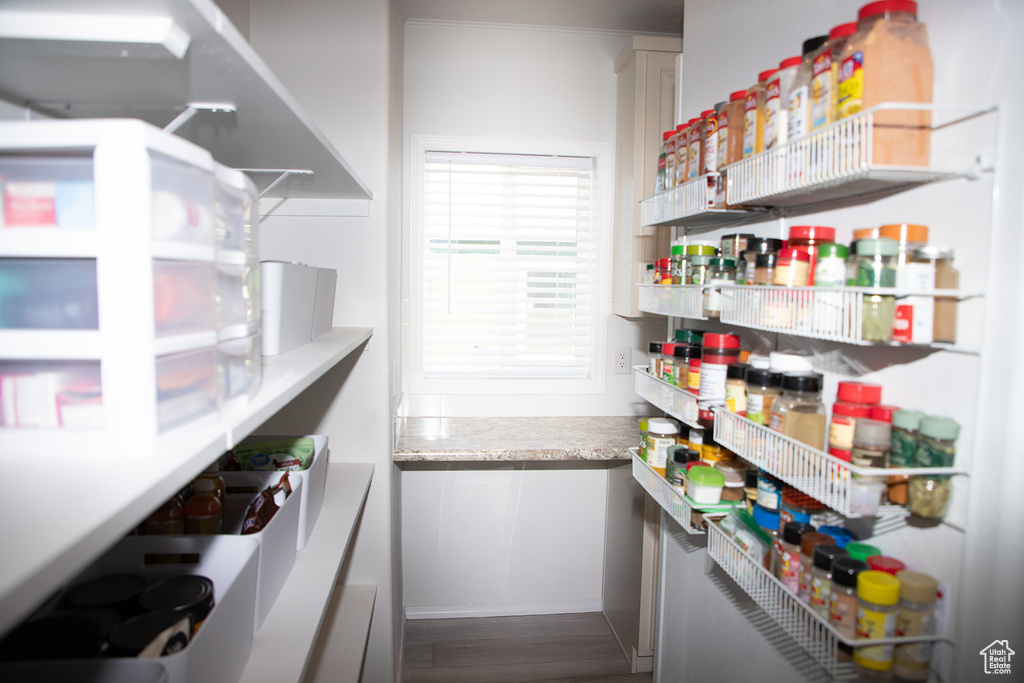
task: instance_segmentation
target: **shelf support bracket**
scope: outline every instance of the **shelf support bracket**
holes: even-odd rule
[[[275,180],[263,190],[259,193],[258,198],[262,198],[290,175],[314,175],[314,171],[307,169],[270,169],[248,168],[242,168],[238,170],[248,173],[270,173],[279,174]]]
[[[200,111],[204,111],[234,113],[236,109],[235,105],[226,103],[210,103],[192,102],[187,105],[185,109],[168,124],[162,129],[168,133],[174,133],[197,113]]]

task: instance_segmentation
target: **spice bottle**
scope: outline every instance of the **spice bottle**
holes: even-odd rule
[[[662,352],[662,357],[661,372],[660,379],[671,384],[675,375],[675,365],[674,350],[676,345],[674,343],[666,342],[661,344]]]
[[[783,526],[781,536],[772,544],[776,555],[773,565],[776,569],[775,574],[787,589],[796,594],[799,589],[801,538],[803,534],[816,531],[812,525],[800,522],[789,522]]]
[[[812,102],[810,116],[812,130],[816,130],[838,120],[838,86],[839,66],[842,56],[842,50],[857,28],[857,22],[850,22],[834,27],[828,34],[827,49],[821,51],[812,61],[812,93],[817,93],[817,100]]]
[[[744,105],[746,90],[739,90],[731,93],[728,101],[719,117],[719,123],[718,160],[717,166],[720,172],[729,165],[741,160],[743,155]],[[723,183],[721,187],[721,198],[718,203],[725,208],[725,188]]]
[[[934,635],[936,631],[935,616],[935,605],[937,594],[937,581],[931,576],[919,572],[901,571],[895,575],[900,582],[900,600],[896,623],[896,636],[910,636]],[[894,652],[893,673],[901,679],[909,681],[923,681],[927,680],[931,655],[931,644],[926,642],[897,645]]]
[[[754,239],[756,235],[745,233],[734,233],[722,236],[720,243],[721,256],[729,258],[733,258],[738,260],[743,258],[743,253],[748,249],[748,241]]]
[[[912,0],[882,0],[864,5],[859,11],[857,29],[842,51],[839,73],[839,118],[845,118],[883,102],[932,103],[933,69],[926,28],[917,19],[917,3]],[[927,166],[930,160],[930,113],[926,111],[891,110],[875,112],[871,156],[873,164]]]
[[[659,147],[659,151],[657,165],[656,181],[655,192],[663,192],[667,187],[666,181],[667,165],[667,158],[669,146],[669,140],[673,133],[672,131],[663,132],[662,144]]]
[[[746,385],[746,373],[749,367],[749,364],[740,363],[733,365],[729,365],[727,369],[726,390],[725,399],[727,407],[729,411],[741,416],[746,416],[747,410]]]
[[[806,252],[809,256],[809,264],[807,280],[808,284],[815,284],[815,278],[818,248],[824,243],[832,243],[835,239],[835,228],[826,226],[804,225],[797,225],[790,228],[789,234],[788,247]]]
[[[780,532],[789,522],[801,522],[813,524],[817,521],[816,517],[825,511],[825,504],[791,486],[783,486],[779,511],[779,526]]]
[[[858,598],[856,635],[858,639],[875,638],[890,638],[895,636],[900,584],[897,578],[886,573],[867,569],[857,575],[857,590]],[[890,671],[893,665],[894,653],[894,645],[889,644],[869,646],[854,647],[853,661],[869,677]]]
[[[793,84],[789,92],[787,107],[788,140],[790,141],[809,132],[811,69],[812,55],[827,41],[827,36],[823,35],[807,39],[803,43],[801,63],[795,75]],[[788,176],[791,181],[799,181],[808,167],[807,149],[800,149],[800,156],[794,155],[789,160],[789,171]]]
[[[800,580],[798,586],[798,598],[809,603],[811,586],[813,558],[815,548],[820,545],[832,545],[832,537],[816,532],[805,532],[801,538],[801,554],[800,558],[801,566]]]
[[[638,428],[640,439],[638,450],[639,457],[646,462],[647,460],[646,450],[647,444],[648,417],[640,417],[638,420]]]
[[[774,284],[777,261],[777,253],[756,254],[753,280],[753,284],[765,286]]]
[[[757,503],[764,509],[770,511],[777,511],[781,501],[782,482],[764,470],[761,470],[758,475],[757,484]]]
[[[746,372],[747,402],[746,417],[757,424],[767,425],[773,400],[781,393],[782,373],[771,371],[767,369],[750,367]]]
[[[865,561],[871,570],[883,572],[895,576],[906,568],[905,564],[901,561],[893,557],[882,555],[874,555],[868,557]]]
[[[185,534],[216,534],[221,533],[223,526],[223,505],[217,495],[214,482],[207,478],[198,478],[193,482],[194,492],[184,506]]]
[[[816,449],[822,450],[825,444],[826,412],[821,396],[822,375],[817,373],[786,373],[783,377],[782,394],[772,402],[769,423],[770,428]]]
[[[844,245],[829,242],[820,244],[816,248],[816,259],[812,285],[822,287],[841,287],[847,284],[847,263],[849,256],[849,249]]]
[[[685,276],[686,266],[685,245],[679,244],[673,244],[671,247],[671,269],[672,285],[686,284]]]
[[[829,621],[844,638],[851,640],[856,639],[857,607],[857,574],[868,569],[866,563],[849,556],[835,558],[832,567],[832,580],[829,601]]]
[[[689,363],[693,358],[700,358],[701,348],[687,344],[676,343],[673,352],[674,359],[673,378],[672,382],[675,387],[686,388],[688,377]]]
[[[709,268],[705,280],[705,284],[710,286],[704,290],[703,299],[704,315],[712,319],[719,319],[722,311],[724,295],[719,286],[725,284],[734,284],[736,276],[735,271],[735,258],[712,257],[709,262]]]
[[[854,430],[858,419],[865,419],[870,417],[870,405],[837,401],[833,404],[831,421],[829,426],[828,453],[833,456],[849,462],[852,456]]]
[[[898,410],[893,414],[892,425],[892,442],[890,454],[890,467],[897,468],[907,468],[916,466],[916,444],[919,426],[924,415],[921,411],[911,410]],[[893,475],[888,478],[888,498],[891,504],[906,505],[909,475]]]
[[[662,344],[659,342],[649,342],[648,367],[647,372],[655,377],[661,377],[662,361]]]
[[[778,69],[770,69],[759,73],[757,83],[747,89],[744,102],[743,153],[743,159],[764,151],[764,123],[765,101],[765,87],[768,80]]]
[[[955,253],[951,249],[926,245],[915,251],[912,256],[912,263],[930,265],[934,271],[934,288],[956,290],[959,285],[959,272],[951,265]],[[953,297],[935,297],[932,342],[955,343],[957,328],[957,299]]]
[[[699,255],[688,257],[688,262],[689,278],[686,284],[697,285],[701,285],[705,284],[712,257]]]
[[[647,444],[647,461],[655,471],[663,477],[665,476],[667,461],[668,448],[677,443],[679,429],[675,422],[665,418],[652,418],[648,421]]]
[[[927,291],[935,288],[935,267],[929,262],[914,261],[913,254],[928,241],[928,228],[922,225],[906,224],[890,224],[879,227],[879,237],[894,239],[899,245],[896,267],[896,287],[905,291]],[[894,331],[893,340],[897,342],[927,344],[932,342],[934,322],[934,299],[929,296],[906,296],[896,302],[894,314]]]
[[[700,389],[701,367],[701,362],[699,358],[694,358],[689,361],[686,389],[693,394],[699,395]]]
[[[890,405],[873,405],[870,409],[869,418],[891,424],[893,415],[898,408],[898,406]]]
[[[788,104],[789,92],[795,80],[797,71],[802,61],[802,56],[794,56],[781,61],[777,72],[770,77],[766,84],[765,105],[764,140],[764,149],[768,150],[778,145],[785,144],[788,138]]]
[[[756,266],[756,259],[758,254],[776,254],[782,248],[783,244],[782,240],[774,238],[764,238],[756,237],[752,239],[748,239],[747,249],[744,254],[746,265],[744,270],[745,276],[745,284],[753,284],[753,276]]]
[[[822,617],[827,619],[829,615],[829,599],[831,591],[832,573],[832,565],[834,560],[847,555],[846,551],[831,544],[822,544],[815,547],[813,554],[811,574],[810,595],[809,603],[814,611]]]
[[[849,543],[853,542],[855,537],[850,531],[840,526],[828,525],[824,525],[818,528],[818,532],[826,534],[834,538],[834,544],[841,548],[845,549]]]
[[[858,240],[857,245],[857,286],[866,287],[894,287],[896,279],[896,259],[899,249],[898,242],[885,238]],[[895,303],[895,297],[891,295],[874,295],[865,293],[863,297],[861,338],[866,341],[876,341],[887,342],[892,341]]]
[[[701,111],[700,168],[700,175],[717,172],[717,116],[714,109]]]
[[[773,285],[792,287],[797,286],[807,286],[811,256],[806,252],[793,248],[783,248],[778,253],[777,265],[774,270]]]
[[[695,117],[689,121],[688,144],[687,177],[690,180],[697,178],[701,175],[702,152],[701,145],[701,134],[702,128],[701,121],[701,117]]]
[[[928,416],[921,419],[915,457],[917,467],[951,467],[954,463],[956,450],[955,444],[960,428],[959,424],[950,418]],[[912,476],[908,484],[908,506],[912,513],[925,519],[941,519],[945,516],[952,490],[952,483],[949,475]]]
[[[852,450],[851,464],[858,467],[884,468],[889,466],[889,454],[892,442],[891,433],[891,425],[883,421],[868,419],[858,419],[855,426]]]
[[[703,340],[700,375],[700,386],[699,393],[702,401],[707,402],[712,405],[724,405],[726,396],[727,366],[738,364],[740,352],[740,340],[738,336],[727,334],[704,334]]]

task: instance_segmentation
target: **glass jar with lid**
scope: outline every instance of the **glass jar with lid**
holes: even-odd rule
[[[709,261],[709,265],[704,284],[709,286],[704,291],[703,301],[704,305],[704,315],[709,318],[716,319],[720,318],[722,310],[724,294],[719,286],[725,284],[734,284],[736,279],[735,258],[713,257]]]
[[[671,245],[671,272],[672,284],[686,284],[685,277],[686,268],[685,245],[679,244]]]
[[[776,255],[783,246],[782,240],[774,238],[767,238],[755,237],[747,240],[747,248],[742,256],[745,262],[742,268],[743,280],[744,284],[754,284],[754,276],[757,265],[756,261],[759,254],[771,254]]]
[[[693,285],[704,285],[707,279],[707,275],[710,268],[710,263],[713,257],[700,255],[688,256],[688,265],[689,277],[687,283]]]
[[[954,463],[956,451],[956,442],[960,429],[959,423],[949,418],[932,416],[925,416],[920,423],[915,458],[917,467],[951,467]],[[952,484],[950,475],[926,475],[911,477],[908,483],[908,507],[914,515],[927,519],[943,519],[947,511],[952,491]]]
[[[767,425],[773,400],[780,395],[783,376],[781,372],[775,372],[765,368],[749,367],[746,372],[746,404],[747,408],[746,417],[757,424]]]
[[[815,273],[819,247],[823,244],[834,242],[836,233],[833,227],[810,225],[796,225],[790,227],[789,238],[787,246],[808,253],[808,272],[806,284],[815,284]]]
[[[782,394],[772,402],[769,423],[770,428],[816,449],[822,450],[825,444],[826,424],[826,410],[821,398],[823,377],[820,373],[787,373],[783,375],[782,386]]]
[[[905,637],[934,635],[936,631],[935,610],[938,588],[936,579],[927,574],[905,570],[897,572],[896,577],[900,582],[900,599],[896,625],[896,635]],[[912,681],[927,681],[932,651],[930,642],[897,645],[895,649],[893,671],[901,680]]]
[[[807,286],[809,281],[811,255],[805,251],[793,248],[783,248],[778,253],[778,258],[774,271],[773,284],[788,287]]]
[[[887,573],[868,569],[857,574],[857,593],[858,597],[856,634],[859,639],[865,638],[869,639],[890,638],[896,636],[896,622],[900,589],[900,581],[895,577]],[[854,647],[853,661],[858,665],[858,673],[871,679],[876,679],[881,675],[890,672],[893,666],[894,646],[890,644]]]
[[[897,468],[907,468],[916,466],[916,445],[919,427],[924,415],[922,411],[901,409],[894,412],[892,419],[892,443],[890,453],[890,467]],[[888,498],[891,504],[906,505],[909,475],[893,475],[888,478]]]
[[[822,544],[815,547],[812,558],[811,579],[809,602],[813,610],[822,617],[827,619],[828,615],[832,578],[832,565],[837,558],[847,556],[847,551],[831,544]]]
[[[829,622],[845,639],[852,640],[856,639],[857,576],[860,572],[868,570],[867,563],[847,555],[835,558],[832,565],[832,574],[831,589],[829,597]]]
[[[774,284],[777,261],[777,253],[762,253],[755,256],[755,267],[753,273],[753,284],[758,285],[765,286]]]
[[[688,378],[689,364],[692,359],[699,359],[701,356],[701,347],[683,343],[675,343],[673,350],[674,363],[672,384],[682,388],[686,388]]]
[[[856,285],[862,287],[896,287],[896,264],[900,245],[894,240],[886,238],[857,240],[857,274]],[[895,297],[891,295],[877,295],[867,293],[863,294],[861,338],[865,341],[873,341],[892,342],[895,310]]]
[[[935,270],[934,285],[936,289],[957,289],[959,285],[959,273],[953,266],[954,251],[948,248],[933,246],[927,246],[917,249],[912,256],[912,263],[930,264]],[[933,342],[955,343],[957,330],[957,299],[953,297],[934,297]]]

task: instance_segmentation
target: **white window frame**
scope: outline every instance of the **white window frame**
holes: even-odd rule
[[[407,238],[404,242],[407,267],[403,291],[403,370],[405,393],[415,395],[431,395],[600,394],[606,391],[606,338],[611,299],[611,276],[610,255],[612,236],[614,164],[613,144],[596,142],[521,140],[452,136],[413,135],[410,142],[405,185],[407,189],[406,216]],[[424,271],[424,257],[422,246],[424,227],[425,158],[427,152],[436,150],[522,155],[532,154],[589,157],[593,159],[593,211],[596,249],[595,334],[592,372],[589,378],[435,379],[424,378],[422,350],[423,326],[422,302],[415,299]]]

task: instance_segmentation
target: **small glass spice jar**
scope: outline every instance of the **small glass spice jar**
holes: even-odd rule
[[[767,253],[763,254],[756,254],[754,272],[752,284],[759,285],[770,285],[774,284],[776,266],[778,257],[776,253]]]
[[[746,394],[747,388],[746,379],[746,375],[749,365],[744,363],[740,363],[735,365],[730,365],[727,370],[726,389],[725,399],[727,407],[729,411],[741,416],[746,416],[747,412],[747,399]]]
[[[779,512],[780,516],[780,531],[790,522],[802,522],[810,524],[814,524],[825,510],[825,505],[814,498],[789,485],[783,487]]]
[[[811,255],[805,251],[792,248],[784,248],[779,251],[777,263],[774,271],[773,284],[775,285],[791,287],[808,285],[810,268]]]
[[[675,363],[674,350],[676,345],[674,343],[666,342],[662,344],[662,369],[660,377],[663,380],[671,384],[675,375]]]
[[[956,451],[955,443],[960,431],[960,424],[949,418],[928,416],[921,419],[915,457],[917,467],[951,467],[954,463]],[[908,507],[914,515],[927,519],[942,519],[947,511],[952,491],[952,483],[949,475],[912,476],[908,483]]]
[[[659,342],[649,342],[649,356],[648,373],[656,377],[661,377],[662,361],[662,344]]]
[[[676,343],[673,350],[674,363],[672,384],[685,389],[688,378],[689,364],[692,359],[700,358],[701,348],[686,344]]]
[[[782,372],[774,372],[764,368],[756,368],[752,367],[747,369],[746,376],[746,417],[757,424],[766,425],[768,424],[772,401],[781,394]]]
[[[672,284],[676,285],[681,284],[686,284],[685,280],[686,268],[685,245],[679,244],[675,244],[671,246],[671,270]]]
[[[820,545],[834,545],[833,540],[830,536],[816,532],[808,532],[801,535],[801,553],[800,560],[801,564],[800,577],[798,588],[798,598],[809,604],[810,598],[814,549]]]
[[[858,467],[885,468],[889,466],[889,457],[892,441],[890,424],[877,420],[868,419],[856,420],[851,457],[851,463]]]
[[[856,639],[857,607],[857,575],[861,572],[869,569],[866,563],[849,556],[835,558],[832,565],[831,591],[829,597],[829,623],[845,638],[851,640]]]
[[[802,251],[807,254],[808,271],[804,284],[815,284],[816,265],[818,254],[818,248],[825,243],[833,243],[835,239],[835,228],[823,226],[806,225],[790,226],[788,247]]]
[[[900,599],[896,625],[896,635],[901,637],[935,635],[935,607],[938,586],[935,578],[923,573],[900,570],[895,576],[900,582]],[[897,645],[894,652],[893,672],[899,679],[907,681],[927,681],[932,651],[930,642]]]
[[[821,400],[821,389],[823,377],[820,373],[784,373],[783,378],[783,393],[772,402],[769,423],[770,428],[816,449],[823,449],[825,444],[826,430],[826,410]]]
[[[854,432],[857,420],[870,417],[870,407],[881,402],[881,385],[856,382],[839,382],[837,389],[837,400],[833,403],[832,416],[829,429],[829,454],[847,461],[851,461]]]
[[[714,257],[709,260],[709,267],[704,284],[708,286],[703,295],[703,305],[704,315],[712,319],[719,319],[721,315],[724,295],[719,286],[726,284],[736,284],[735,258]]]
[[[899,253],[899,243],[894,240],[886,238],[858,240],[857,245],[857,274],[856,285],[862,287],[896,287],[896,260]],[[895,297],[891,295],[878,295],[865,293],[863,297],[861,338],[865,341],[891,342],[893,336],[895,307]]]
[[[835,559],[847,556],[847,551],[832,544],[823,544],[815,547],[813,555],[811,575],[810,597],[809,602],[813,610],[827,620],[829,612],[829,600],[831,592],[832,574],[832,566]]]
[[[812,285],[820,287],[841,287],[847,285],[847,264],[849,256],[849,251],[847,246],[829,242],[817,247],[817,259],[813,273]]]
[[[893,413],[892,424],[892,444],[890,452],[890,468],[907,468],[916,466],[915,454],[918,431],[920,423],[924,416],[924,412],[913,410],[898,410]],[[906,505],[909,475],[893,475],[888,478],[888,498],[890,503],[898,505]]]
[[[757,257],[760,254],[776,254],[783,246],[783,241],[776,238],[769,238],[755,237],[747,240],[747,248],[743,256],[746,263],[744,270],[744,284],[754,284],[754,279]]]
[[[799,590],[801,538],[803,534],[816,531],[812,525],[800,522],[789,522],[783,526],[781,536],[773,545],[776,556],[773,561],[773,565],[776,569],[775,574],[787,589],[796,594]]]
[[[954,254],[952,249],[935,246],[926,246],[915,251],[912,257],[912,262],[933,266],[935,273],[934,285],[936,289],[957,289],[959,285],[959,273],[952,265]],[[934,297],[933,342],[955,343],[957,331],[957,299],[953,297]]]
[[[688,257],[688,277],[687,284],[696,285],[705,285],[712,257],[708,256],[696,255]]]

